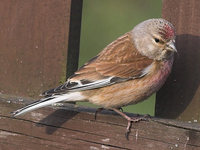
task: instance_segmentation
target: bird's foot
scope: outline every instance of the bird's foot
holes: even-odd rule
[[[139,116],[131,117],[127,116],[126,114],[122,112],[118,109],[114,109],[116,108],[112,109],[114,111],[126,119],[128,122],[125,134],[126,139],[128,140],[129,139],[129,135],[131,131],[131,127],[133,122],[138,122],[143,120],[147,120],[150,116],[149,115],[141,116],[137,115]]]
[[[146,121],[147,120],[146,116],[142,116],[130,117],[126,115],[126,118],[128,122],[125,134],[126,139],[129,140],[129,135],[131,131],[132,123],[134,122],[135,123],[141,121]]]

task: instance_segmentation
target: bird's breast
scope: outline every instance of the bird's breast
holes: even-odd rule
[[[164,83],[170,73],[173,62],[173,59],[170,60],[161,62],[154,62],[153,67],[151,73],[150,73],[144,77],[116,84],[91,91],[89,91],[93,93],[91,94],[90,92],[90,97],[88,97],[88,100],[93,103],[107,108],[111,107],[115,107],[115,108],[124,106],[130,104],[134,104],[139,102],[145,99],[151,95],[155,92],[157,92]]]
[[[160,62],[155,62],[154,67],[155,67],[154,69],[149,76],[145,76],[147,77],[145,78],[143,84],[144,89],[148,90],[147,91],[147,93],[152,94],[153,93],[158,91],[164,83],[169,75],[170,74],[173,62],[173,59],[169,59],[171,60]],[[148,94],[146,95],[149,96]]]

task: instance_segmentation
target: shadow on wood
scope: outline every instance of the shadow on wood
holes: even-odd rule
[[[161,117],[170,118],[174,118],[182,119],[181,114],[184,112],[189,112],[184,114],[184,120],[190,120],[193,122],[194,119],[199,120],[200,116],[199,109],[199,104],[200,90],[198,89],[200,84],[200,50],[199,52],[200,44],[200,37],[186,34],[178,35],[176,39],[177,44],[178,54],[175,59],[171,75],[170,76],[161,90],[157,93],[156,112],[156,116]],[[190,105],[192,100],[192,107]],[[193,42],[187,42],[191,40]]]
[[[94,113],[96,109],[78,107],[72,104],[60,104],[56,107],[50,108],[49,107],[28,113],[18,118],[13,118],[9,113],[24,105],[28,100],[24,100],[15,98],[10,99],[4,97],[4,99],[0,98],[0,149],[6,150],[9,149],[21,150],[34,149],[47,149],[51,150],[62,149],[78,149],[85,150],[92,149],[90,150],[105,149],[132,149],[143,150],[154,149],[158,150],[173,149],[189,150],[196,149],[200,149],[200,126],[197,124],[193,124],[157,118],[153,118],[148,121],[142,121],[138,123],[134,123],[129,137],[129,141],[126,139],[124,134],[126,129],[127,121],[110,111],[105,111],[97,116],[97,120],[94,120]],[[132,113],[127,115],[133,115]]]
[[[38,126],[41,126],[43,124],[53,124],[55,126],[60,127],[66,122],[74,117],[79,113],[74,111],[72,112],[70,112],[63,109],[59,109],[53,112],[49,115],[44,118],[37,123]],[[46,133],[49,134],[53,134],[55,132],[57,128],[52,128],[47,126],[46,129]],[[58,121],[57,116],[61,116],[63,115],[62,119],[59,119]]]
[[[171,22],[175,26],[177,38],[176,39],[176,46],[180,56],[176,58],[170,78],[169,77],[167,81],[163,88],[160,89],[157,95],[156,102],[156,116],[166,118],[176,118],[176,119],[194,122],[200,122],[200,112],[199,108],[200,104],[200,59],[200,32],[199,28],[200,24],[200,8],[200,1],[198,0],[163,0],[162,17]]]

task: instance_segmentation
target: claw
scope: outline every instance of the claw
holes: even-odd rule
[[[151,118],[152,117],[148,114],[145,114],[144,117],[144,121],[146,119],[147,120]]]
[[[129,135],[131,130],[130,130],[132,125],[132,121],[127,120],[129,121],[128,122],[125,134],[126,139],[129,140]]]

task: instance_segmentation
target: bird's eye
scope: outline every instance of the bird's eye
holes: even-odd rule
[[[161,41],[157,38],[154,39],[156,43],[159,43]]]

